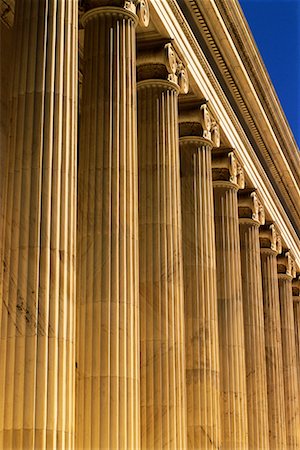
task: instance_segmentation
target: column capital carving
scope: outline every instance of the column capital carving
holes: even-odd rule
[[[300,274],[298,273],[297,273],[295,278],[293,279],[292,286],[293,295],[294,297],[298,297],[298,298],[300,302]]]
[[[274,223],[270,225],[268,223],[267,225],[260,227],[260,237],[259,235],[260,242],[261,252],[270,252],[274,253],[279,254],[282,252],[282,246],[281,237]]]
[[[207,103],[203,104],[200,104],[184,110],[180,111],[179,118],[179,127],[180,137],[192,136],[201,138],[203,141],[203,145],[209,145],[212,147],[220,147],[220,133],[219,126],[217,122],[213,117],[211,113],[208,108]]]
[[[282,278],[292,279],[296,277],[296,265],[294,257],[290,251],[288,251],[278,256],[277,260],[277,264],[278,276]]]
[[[244,189],[245,185],[244,171],[241,164],[237,158],[235,153],[233,149],[218,149],[213,151],[212,156],[212,169],[213,183],[214,187],[220,186],[228,187],[229,184],[237,189]]]
[[[159,45],[150,49],[140,51],[137,56],[137,71],[138,87],[145,84],[146,82],[151,83],[152,80],[160,80],[169,82],[182,94],[186,94],[189,89],[189,82],[187,70],[185,65],[174,48],[171,42],[168,42],[164,45],[159,44]]]
[[[221,138],[220,137],[220,128],[219,124],[215,121],[212,121],[211,132],[211,139],[213,143],[215,148],[216,148],[220,147]]]
[[[83,15],[81,19],[81,23],[84,28],[86,23],[93,18],[99,15],[104,14],[108,14],[126,16],[132,18],[135,23],[143,27],[148,27],[150,18],[149,7],[148,0],[86,0],[84,7],[86,11]]]
[[[246,190],[240,192],[238,196],[238,207],[240,223],[247,223],[252,224],[254,223],[260,226],[265,224],[265,213],[264,208],[257,194],[256,190]]]

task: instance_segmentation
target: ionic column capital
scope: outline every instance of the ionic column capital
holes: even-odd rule
[[[87,11],[83,15],[81,19],[81,23],[83,27],[91,20],[100,15],[113,15],[129,19],[132,19],[136,26],[138,24],[143,27],[148,27],[150,18],[148,0],[110,0],[112,1],[104,0],[89,0],[87,6]]]
[[[288,251],[278,256],[277,260],[278,278],[285,279],[289,279],[291,280],[296,277],[296,266],[294,257],[290,251]]]
[[[265,224],[265,213],[264,208],[257,194],[256,190],[246,190],[240,192],[238,196],[238,201],[239,223],[244,224],[254,225],[260,226]]]
[[[188,73],[185,65],[174,48],[171,42],[169,42],[164,45],[160,45],[150,49],[140,51],[137,58],[137,70],[138,88],[150,84],[156,84],[159,82],[169,82],[179,93],[184,94],[188,93],[189,88]]]
[[[300,299],[300,275],[298,272],[292,282],[292,286],[293,296],[295,297],[299,297]]]
[[[298,273],[297,272],[296,278],[293,279],[292,284],[293,301],[297,303],[300,303],[300,274]]]
[[[282,252],[282,248],[281,237],[274,223],[270,225],[267,225],[260,227],[260,241],[261,253],[270,253],[279,254]]]
[[[240,189],[244,189],[245,185],[244,172],[243,168],[241,164],[237,158],[235,153],[233,149],[219,149],[213,151],[212,156],[212,168],[213,186],[216,187],[232,188],[237,190]]]
[[[200,145],[204,145],[216,148],[220,146],[220,131],[219,126],[217,122],[213,117],[211,113],[208,108],[207,103],[203,104],[195,105],[191,108],[180,111],[179,118],[179,130],[181,138],[189,137],[196,137],[201,139]]]

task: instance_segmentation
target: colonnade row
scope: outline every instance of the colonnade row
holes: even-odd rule
[[[82,18],[85,34],[83,92],[81,108],[78,172],[77,167],[77,3],[64,0],[41,1],[16,2],[16,29],[9,151],[6,179],[1,183],[6,200],[0,227],[2,265],[1,269],[0,418],[0,447],[7,449],[162,449],[299,450],[300,297],[293,256],[288,249],[282,251],[281,240],[274,224],[265,224],[264,208],[255,189],[245,189],[244,172],[233,149],[220,147],[220,131],[206,104],[189,105],[178,114],[178,96],[188,92],[188,79],[185,65],[170,43],[143,49],[136,60],[136,24],[147,26],[150,18],[146,0],[136,1],[93,2]]]

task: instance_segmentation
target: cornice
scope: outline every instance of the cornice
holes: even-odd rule
[[[293,204],[285,186],[274,178],[268,169],[269,162],[265,159],[263,164],[254,148],[257,144],[257,139],[253,144],[246,133],[240,118],[233,108],[229,98],[233,96],[232,90],[228,89],[227,85],[222,85],[216,75],[212,64],[217,62],[207,59],[202,47],[197,39],[195,31],[192,27],[192,20],[188,21],[182,11],[183,6],[192,1],[195,5],[195,0],[166,0],[162,2],[158,0],[151,0],[152,7],[154,8],[170,38],[174,39],[174,44],[189,63],[188,67],[191,75],[202,94],[209,100],[209,105],[214,114],[219,120],[220,125],[231,145],[236,151],[244,166],[245,170],[253,186],[260,188],[261,198],[267,211],[276,223],[283,238],[293,250],[296,255],[297,262],[300,266],[300,242],[295,230],[299,231],[300,215],[294,206],[297,202],[297,183],[292,182],[292,186],[288,188],[291,192],[294,188]],[[194,21],[199,29],[203,30],[204,24],[193,10]],[[201,0],[206,9],[213,0]],[[282,173],[289,171],[289,165],[285,161],[285,170],[279,169]],[[224,60],[221,64],[225,68],[226,64]],[[247,117],[243,116],[243,120],[247,122]],[[250,130],[256,127],[254,122]],[[210,40],[214,41],[211,35]],[[253,130],[251,133],[253,138]]]
[[[222,14],[224,21],[247,71],[256,90],[259,94],[259,98],[266,112],[284,152],[296,177],[298,182],[300,182],[300,178],[299,163],[300,159],[299,154],[299,149],[289,126],[274,88],[246,20],[239,4],[236,0],[214,0]]]
[[[201,35],[204,52],[211,65],[215,65],[220,74],[218,80],[229,99],[235,113],[238,117],[261,163],[272,182],[273,186],[289,214],[290,219],[300,234],[300,213],[298,205],[300,201],[300,155],[293,136],[282,111],[281,107],[246,22],[236,0],[177,0],[184,14],[189,14],[197,29],[193,29],[196,35]]]

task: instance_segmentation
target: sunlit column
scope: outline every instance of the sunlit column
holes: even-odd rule
[[[283,367],[284,388],[285,398],[286,427],[287,435],[287,450],[295,450],[300,448],[300,422],[299,399],[297,372],[297,363],[296,342],[292,287],[292,280],[296,277],[295,262],[290,252],[286,252],[278,257],[277,265],[278,271],[281,325],[282,341]]]
[[[218,125],[212,121],[211,116],[205,104],[196,108],[182,111],[179,118],[180,126],[181,191],[183,243],[183,259],[185,314],[186,379],[187,393],[187,423],[188,449],[215,449],[221,447],[219,349],[217,312],[216,268],[215,255],[215,239],[211,155],[212,147],[219,147],[219,134]]]
[[[248,428],[249,436],[249,449],[254,450],[261,449],[265,450],[269,449],[269,437],[268,414],[267,391],[266,360],[265,347],[264,318],[262,284],[259,233],[259,227],[265,223],[264,209],[255,191],[251,190],[246,190],[240,192],[239,199],[239,214],[241,257],[244,319],[246,365],[247,395]]]
[[[139,327],[138,230],[137,139],[136,108],[136,27],[139,15],[141,25],[147,26],[149,19],[149,12],[145,1],[89,1],[92,6],[102,6],[87,11],[81,19],[85,30],[84,45],[84,56],[85,60],[82,97],[79,160],[79,213],[77,294],[78,312],[77,331],[78,337],[77,364],[76,449],[139,449],[140,443],[139,376],[140,364]]]
[[[262,271],[263,298],[266,354],[267,384],[268,406],[270,449],[278,450],[286,448],[286,423],[285,418],[284,395],[283,369],[282,352],[282,343],[278,284],[277,265],[277,255],[282,251],[280,238],[274,224],[260,228],[261,263]]]
[[[13,59],[12,101],[9,152],[9,174],[7,186],[4,261],[3,307],[1,325],[0,362],[0,448],[27,450],[56,448],[70,450],[74,445],[74,398],[75,364],[74,352],[75,314],[76,175],[77,163],[77,28],[78,14],[77,3],[64,0],[41,1],[31,0],[23,1],[17,0],[14,29],[15,45]]]
[[[298,273],[297,278],[296,278],[293,282],[293,303],[294,311],[295,333],[296,355],[296,357],[298,387],[299,401],[300,403],[300,277]]]
[[[183,291],[180,180],[178,129],[178,93],[187,91],[186,72],[170,44],[166,44],[163,48],[159,47],[148,52],[141,53],[138,58],[138,140],[139,184],[139,221],[140,315],[141,358],[141,449],[186,449],[185,353],[184,348],[184,302]]]
[[[212,161],[213,173],[214,203],[216,246],[217,288],[220,368],[221,412],[222,445],[224,450],[248,450],[248,434],[247,411],[245,352],[242,289],[240,250],[238,208],[237,192],[240,188],[244,188],[244,176],[243,171],[232,150],[222,149],[214,152]]]

